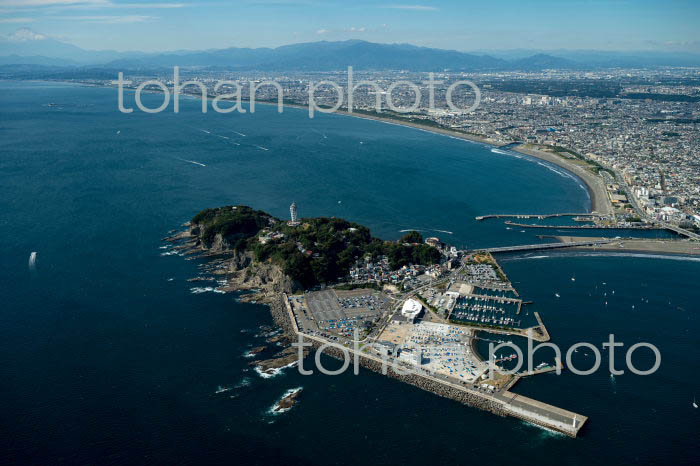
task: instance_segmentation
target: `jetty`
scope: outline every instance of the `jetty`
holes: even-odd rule
[[[594,217],[604,217],[604,215],[594,212],[590,213],[566,213],[544,214],[489,214],[475,217],[476,221],[480,221],[495,218],[506,218],[529,219],[543,219],[561,217],[577,217],[581,216]]]
[[[493,393],[481,390],[471,386],[462,381],[439,375],[418,371],[409,374],[403,373],[409,366],[398,372],[387,366],[387,360],[373,354],[334,342],[319,336],[301,332],[286,293],[282,293],[283,307],[284,311],[275,314],[278,319],[282,318],[284,322],[278,322],[281,326],[291,332],[296,339],[300,335],[317,348],[323,347],[325,352],[331,356],[342,358],[347,355],[356,360],[364,367],[400,380],[436,394],[482,409],[502,415],[511,416],[564,434],[574,438],[587,420],[585,416],[566,410],[505,390]],[[398,364],[406,365],[402,361]]]

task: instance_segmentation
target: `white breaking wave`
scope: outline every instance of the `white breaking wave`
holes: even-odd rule
[[[495,149],[491,149],[491,152],[505,155],[509,155],[508,153],[502,150],[497,149],[493,148]]]
[[[231,131],[234,133],[240,135],[238,136],[246,137],[246,135],[242,133],[235,131]]]
[[[533,423],[532,423],[522,420],[521,422],[524,424],[528,426],[537,428],[543,431],[544,434],[551,437],[565,437],[565,434],[546,427]]]
[[[254,146],[260,149],[265,151],[269,151],[269,149],[262,146],[256,145]]]
[[[252,379],[251,379],[248,377],[243,377],[240,382],[239,382],[233,387],[237,389],[249,386],[252,384]]]
[[[225,294],[225,292],[216,288],[210,287],[192,287],[194,288],[190,288],[191,293],[194,294],[199,294],[208,292],[212,292],[221,294]]]
[[[211,134],[211,132],[203,129],[201,129],[199,130],[207,134]]]
[[[271,368],[266,371],[262,371],[257,365],[255,368],[256,373],[262,378],[267,379],[275,377],[282,373],[284,369],[298,365],[298,361],[294,361],[287,365],[277,368]]]
[[[304,389],[302,387],[298,387],[291,389],[287,390],[281,398],[271,406],[268,412],[273,415],[276,415],[284,413],[290,410],[292,408],[286,408],[275,410],[275,409],[280,401],[289,396],[299,392]]]

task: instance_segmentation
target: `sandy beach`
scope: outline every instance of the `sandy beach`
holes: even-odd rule
[[[608,216],[614,212],[603,179],[580,165],[554,153],[530,147],[518,146],[509,149],[538,159],[544,160],[560,167],[574,174],[582,180],[588,191],[591,198],[592,211]],[[409,127],[430,132],[488,145],[497,148],[510,142],[499,141],[481,137],[459,131],[391,118],[368,114],[343,111],[336,111],[335,113]],[[308,107],[294,105],[298,108],[306,108]]]

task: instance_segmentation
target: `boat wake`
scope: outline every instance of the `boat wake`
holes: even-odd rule
[[[413,229],[403,229],[398,231],[401,233],[409,232],[413,231],[422,232],[431,231],[443,233],[453,235],[451,234],[455,234],[451,231],[444,230],[429,228],[421,229],[415,228],[411,228]]]
[[[28,264],[29,270],[33,271],[37,269],[36,268],[37,252],[31,252],[31,253],[29,257]]]
[[[180,160],[180,161],[189,163],[204,167],[206,167],[207,166],[203,163],[191,160],[183,159],[179,159],[179,158],[176,160]]]

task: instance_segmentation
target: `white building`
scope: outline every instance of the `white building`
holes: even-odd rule
[[[423,307],[421,303],[413,299],[409,299],[404,302],[401,312],[402,315],[406,317],[408,321],[414,322],[421,312]]]

